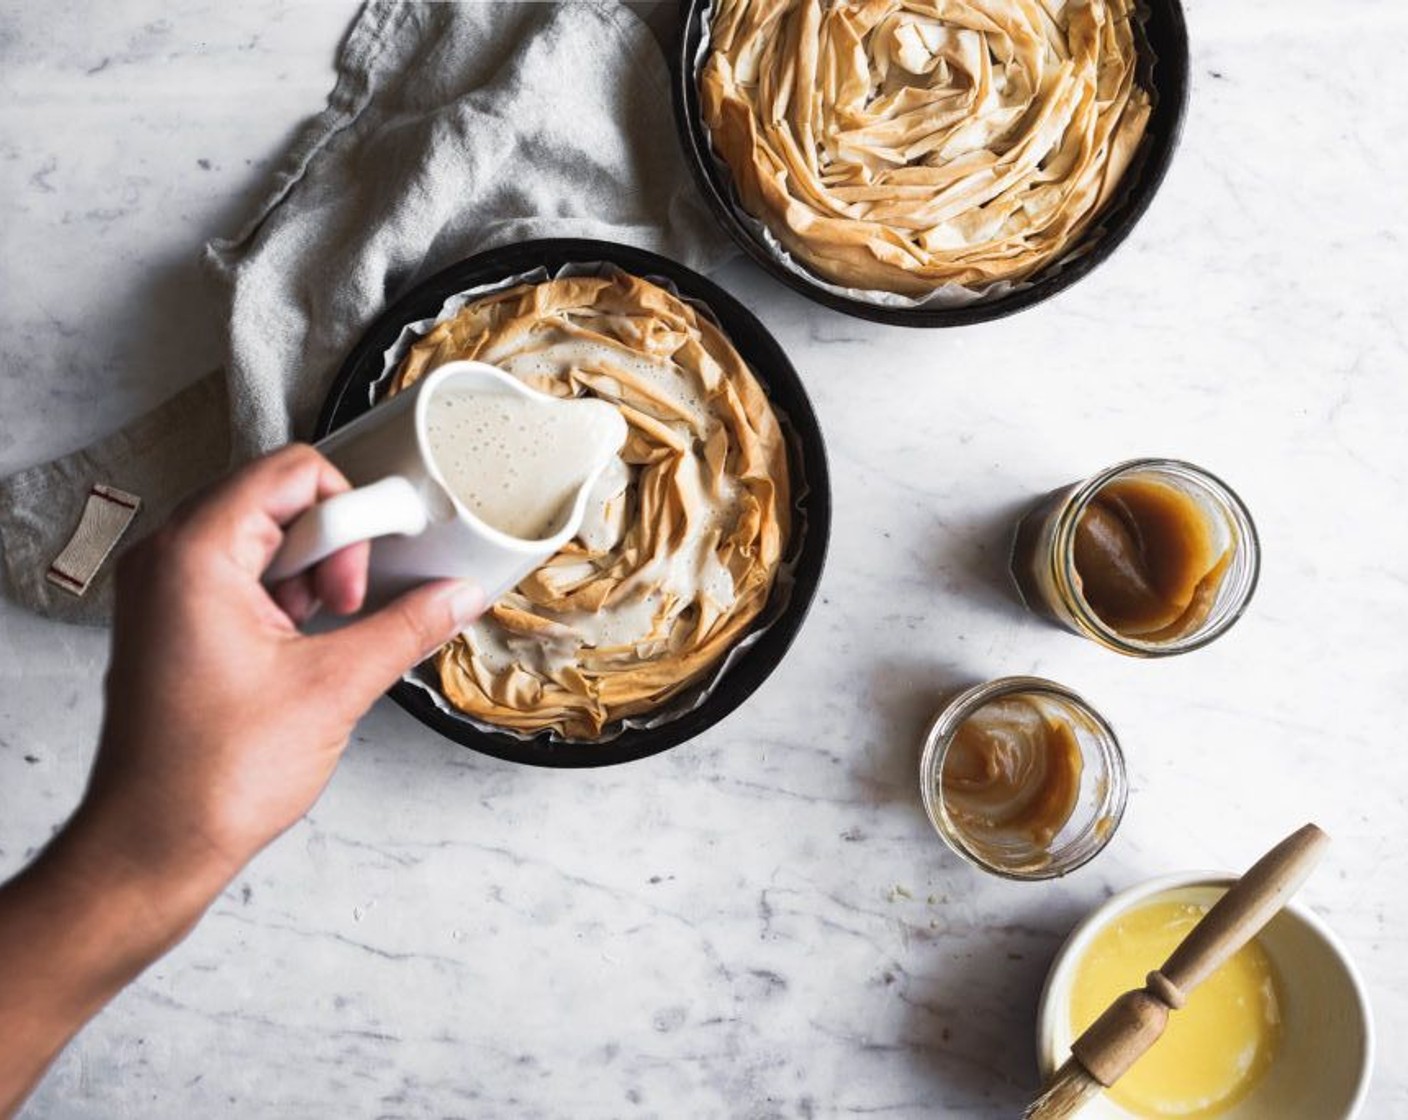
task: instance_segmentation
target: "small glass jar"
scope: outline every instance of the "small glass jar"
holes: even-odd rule
[[[1182,653],[1202,647],[1224,633],[1243,613],[1257,583],[1261,551],[1252,518],[1238,496],[1215,476],[1187,462],[1154,458],[1126,461],[1076,484],[1053,491],[1037,502],[1017,523],[1009,569],[1027,608],[1112,650],[1132,656],[1153,657]],[[1148,482],[1169,487],[1198,507],[1213,538],[1226,550],[1228,560],[1201,618],[1175,634],[1143,636],[1123,633],[1102,619],[1085,596],[1076,561],[1077,530],[1092,503],[1110,484]]]
[[[1035,677],[1007,677],[973,687],[956,696],[938,713],[927,732],[920,764],[922,800],[935,830],[958,855],[983,870],[1012,880],[1041,880],[1062,876],[1090,861],[1105,847],[1117,828],[1127,803],[1128,787],[1124,758],[1114,731],[1104,718],[1074,691],[1053,682]],[[1007,841],[995,843],[992,828],[977,829],[967,822],[952,790],[945,789],[945,767],[960,728],[983,709],[1019,697],[1038,707],[1048,718],[1062,722],[1072,733],[1079,758],[1078,776],[1068,814],[1042,843],[1021,831]]]

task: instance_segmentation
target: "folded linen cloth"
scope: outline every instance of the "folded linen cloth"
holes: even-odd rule
[[[142,500],[129,542],[162,522],[179,499],[235,464],[310,433],[316,414],[342,359],[381,310],[419,280],[483,248],[545,236],[595,237],[652,249],[701,270],[719,263],[729,252],[692,188],[675,133],[665,61],[650,32],[634,13],[611,0],[582,0],[561,4],[409,4],[374,0],[361,10],[338,52],[336,83],[325,109],[302,128],[252,219],[238,236],[207,245],[206,258],[228,301],[228,351],[224,370],[216,371],[114,435],[74,454],[0,480],[0,546],[10,597],[38,611],[74,621],[103,622],[111,610],[111,563],[104,566],[81,597],[45,573],[78,527],[92,485],[102,484]]]

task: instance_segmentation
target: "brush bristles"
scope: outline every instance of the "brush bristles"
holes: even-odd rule
[[[1061,1067],[1040,1096],[1023,1114],[1023,1120],[1067,1120],[1074,1116],[1103,1091],[1104,1086],[1087,1072],[1075,1058],[1070,1058]]]

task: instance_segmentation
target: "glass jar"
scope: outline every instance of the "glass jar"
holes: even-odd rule
[[[1043,496],[1019,521],[1014,537],[1009,569],[1027,608],[1112,650],[1133,656],[1152,657],[1182,653],[1201,647],[1224,633],[1244,611],[1256,585],[1260,563],[1259,541],[1250,515],[1237,495],[1216,477],[1192,464],[1176,460],[1151,458],[1123,462],[1085,480]],[[1202,523],[1200,530],[1213,545],[1223,551],[1217,581],[1198,605],[1200,613],[1184,626],[1159,632],[1131,633],[1111,623],[1091,604],[1077,561],[1078,529],[1101,496],[1132,484],[1168,488]]]
[[[983,870],[1013,880],[1038,880],[1059,877],[1081,866],[1098,854],[1112,837],[1122,817],[1129,794],[1124,758],[1113,728],[1080,695],[1061,685],[1035,677],[1009,677],[978,685],[959,694],[938,713],[927,731],[920,766],[923,803],[935,830],[958,855]],[[957,783],[945,780],[959,731],[971,719],[987,708],[987,717],[1011,709],[1003,701],[1024,700],[1023,707],[1041,712],[1044,718],[1070,729],[1062,743],[1073,748],[1078,761],[1067,777],[1073,782],[1064,819],[1053,819],[1040,837],[1024,826],[1005,837],[1002,825],[977,822],[959,801]]]

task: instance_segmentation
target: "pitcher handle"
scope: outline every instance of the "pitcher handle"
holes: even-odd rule
[[[417,535],[427,527],[429,519],[423,499],[414,485],[404,477],[394,475],[335,496],[308,509],[287,527],[282,544],[265,573],[266,582],[277,582],[302,572],[339,550],[352,544],[391,534]]]

